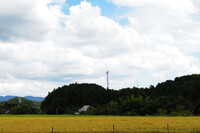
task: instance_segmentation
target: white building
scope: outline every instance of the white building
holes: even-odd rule
[[[84,105],[80,110],[79,108],[79,113],[84,112],[88,111],[86,110],[91,106],[89,105]]]
[[[77,115],[79,115],[79,114],[87,111],[90,106],[91,105],[84,105],[83,107],[78,110],[79,111],[74,113]]]

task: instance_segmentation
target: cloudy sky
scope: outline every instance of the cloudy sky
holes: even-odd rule
[[[200,0],[0,0],[0,7],[0,95],[16,95],[23,96],[27,95],[38,96],[45,96],[55,88],[68,84],[76,82],[81,83],[96,83],[106,88],[106,71],[109,70],[110,84],[110,88],[117,89],[136,86],[141,87],[148,87],[164,81],[168,79],[173,79],[178,76],[196,73],[200,73]]]

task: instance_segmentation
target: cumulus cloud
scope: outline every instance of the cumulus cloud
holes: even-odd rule
[[[134,0],[110,0],[115,4],[120,6],[124,6],[133,8],[134,10],[125,15],[128,19],[130,23],[136,30],[142,34],[147,36],[150,40],[156,43],[167,43],[174,46],[179,48],[181,50],[190,54],[200,48],[197,44],[199,39],[199,35],[198,33],[200,24],[198,19],[197,19],[200,14],[199,9],[199,1],[193,0],[175,0],[177,1],[165,0],[160,1],[158,0],[140,0],[142,1]]]
[[[92,7],[91,3],[83,2],[82,1],[81,5],[74,6],[70,8],[70,15],[67,16],[67,20],[65,22],[66,26],[66,30],[65,31],[68,36],[66,36],[68,44],[83,52],[85,55],[89,55],[95,57],[101,57],[105,58],[106,57],[115,56],[124,52],[127,52],[129,46],[133,44],[137,45],[136,42],[138,42],[142,41],[138,34],[134,29],[130,28],[123,27],[114,21],[106,17],[102,16],[99,7]],[[129,36],[133,36],[130,39]]]
[[[7,41],[23,39],[30,40],[36,40],[36,41],[49,38],[49,35],[60,27],[60,23],[64,17],[64,15],[61,11],[61,6],[57,5],[49,5],[51,1],[47,0],[42,1],[38,0],[30,1],[32,0],[20,0],[16,2],[16,1],[12,0],[9,0],[1,2],[0,7],[0,39],[3,41]]]
[[[0,63],[1,67],[0,74],[0,92],[5,95],[7,94],[28,95],[43,96],[47,95],[47,92],[62,85],[74,82],[88,82],[97,83],[105,87],[106,85],[106,71],[110,69],[110,87],[116,89],[124,87],[131,87],[136,85],[137,78],[141,82],[141,86],[146,86],[157,83],[166,79],[185,74],[197,73],[200,72],[199,65],[199,59],[185,53],[177,44],[185,44],[192,39],[189,37],[184,38],[188,33],[196,35],[192,46],[194,46],[199,39],[195,27],[191,30],[186,30],[189,26],[197,24],[186,15],[178,17],[175,17],[163,9],[159,14],[157,9],[151,11],[150,8],[143,10],[143,6],[155,4],[155,1],[130,1],[126,0],[123,4],[120,0],[112,0],[113,3],[124,6],[138,7],[137,13],[130,13],[127,15],[130,22],[130,25],[122,26],[117,22],[105,16],[102,16],[100,7],[94,6],[85,0],[78,5],[70,6],[68,16],[62,12],[62,8],[65,3],[65,0],[45,0],[43,1],[37,0],[29,2],[26,0],[19,0],[15,7],[14,3],[11,11],[4,7],[9,7],[9,3],[15,1],[9,0],[0,5],[0,41]],[[182,3],[188,4],[189,8],[193,8],[193,10],[178,8],[182,13],[194,13],[197,9],[191,1],[186,0]],[[166,4],[166,1],[156,3],[163,6],[172,6],[170,12],[176,10],[170,3]],[[178,23],[174,24],[168,18],[173,18]],[[153,15],[145,18],[153,11]],[[182,22],[183,18],[187,18],[186,21]],[[157,16],[162,17],[154,20]],[[167,18],[161,14],[164,13]]]
[[[4,95],[9,95],[26,96],[30,96],[28,95],[35,96],[46,96],[48,92],[51,92],[53,88],[58,88],[56,87],[63,85],[58,82],[50,82],[44,81],[30,80],[20,79],[10,76],[8,77],[10,78],[6,77],[9,79],[1,79],[0,77],[1,82],[0,83],[0,91],[1,95],[6,96]]]
[[[195,5],[192,0],[175,0],[177,1],[171,0],[161,0],[163,1],[155,0],[109,0],[116,4],[120,6],[135,7],[141,7],[152,6],[164,8],[165,11],[166,9],[166,12],[173,11],[175,13],[194,13],[198,11],[198,9]]]

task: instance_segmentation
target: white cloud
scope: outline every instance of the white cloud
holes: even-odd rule
[[[65,4],[66,0],[51,0],[51,3],[61,4]]]
[[[47,93],[52,91],[54,89],[52,88],[57,88],[59,86],[64,85],[58,82],[52,82],[32,80],[18,79],[11,76],[9,79],[1,79],[0,77],[1,82],[0,83],[0,91],[1,95],[6,96],[4,95],[9,95],[26,96],[30,96],[28,95],[35,96],[41,96],[45,97],[47,94]]]
[[[173,11],[175,13],[194,13],[198,11],[198,9],[195,5],[192,0],[174,0],[176,1],[172,0],[109,0],[111,1],[115,4],[119,5],[120,6],[137,7],[142,7],[153,6],[161,8],[165,8],[163,9],[167,12],[169,12]]]
[[[65,23],[66,25],[66,31],[65,31],[68,36],[66,36],[67,45],[68,44],[83,52],[84,54],[89,55],[95,57],[101,57],[101,55],[104,59],[106,55],[107,57],[114,56],[115,56],[123,51],[124,52],[125,52],[129,49],[127,47],[132,45],[133,44],[138,45],[136,43],[142,41],[138,34],[134,29],[126,27],[123,27],[114,21],[106,17],[102,16],[101,16],[99,7],[92,7],[91,3],[83,2],[82,1],[81,5],[75,6],[70,8],[70,15],[67,16],[67,19]],[[92,48],[92,52],[88,52],[89,48],[91,50]],[[130,34],[133,37],[129,38]]]
[[[47,0],[33,0],[35,1],[29,0],[20,0],[16,2],[16,1],[12,0],[9,0],[1,2],[0,7],[0,39],[4,41],[24,39],[29,40],[41,40],[49,38],[49,35],[52,35],[60,26],[60,22],[64,19],[64,15],[61,11],[61,5],[49,5],[51,1]]]
[[[134,8],[135,9],[124,16],[128,17],[131,26],[138,32],[142,35],[147,36],[151,42],[163,44],[169,44],[179,48],[180,50],[189,54],[193,52],[199,52],[199,47],[198,43],[199,37],[199,32],[198,34],[200,24],[198,19],[200,14],[199,9],[199,1],[191,0],[178,0],[174,1],[170,0],[161,0],[163,1],[155,0],[143,0],[139,1],[135,0],[110,0],[115,4],[121,6],[125,6]]]

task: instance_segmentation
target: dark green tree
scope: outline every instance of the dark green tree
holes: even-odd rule
[[[12,114],[30,114],[34,113],[32,112],[30,107],[24,104],[20,104],[22,105],[16,106],[11,108],[9,113]]]

